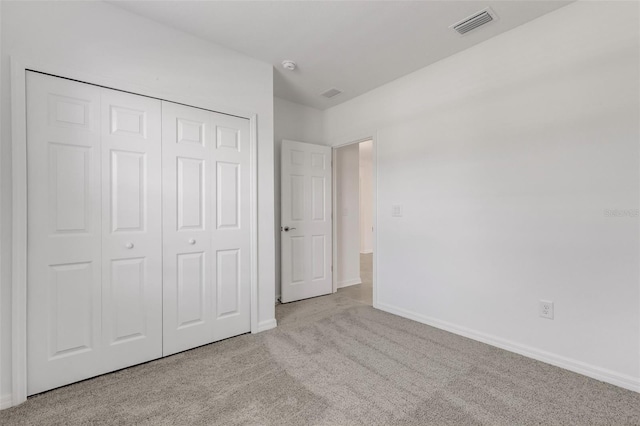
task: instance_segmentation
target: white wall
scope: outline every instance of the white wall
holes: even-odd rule
[[[2,345],[0,396],[10,392],[10,347],[11,251],[11,157],[9,81],[9,55],[14,55],[23,62],[44,64],[119,81],[132,91],[145,88],[174,99],[176,95],[210,105],[219,105],[221,111],[244,111],[258,114],[259,268],[259,322],[264,328],[274,323],[275,260],[274,219],[273,71],[272,66],[131,14],[111,5],[100,2],[3,2],[1,28],[2,55],[0,59],[2,96],[1,105],[2,128],[1,141],[1,179],[2,183],[0,292],[2,301],[2,320],[0,340]]]
[[[336,221],[337,234],[336,255],[337,263],[334,270],[337,275],[337,282],[338,288],[360,283],[360,241],[359,182],[359,144],[353,144],[336,150],[335,164],[336,172],[336,207],[334,217]]]
[[[373,249],[373,172],[372,155],[373,141],[366,141],[359,144],[360,194],[360,253],[372,253]]]
[[[633,210],[624,217],[607,217],[606,209],[639,209],[639,45],[638,2],[576,2],[325,112],[325,130],[332,145],[376,134],[378,199],[377,307],[640,391],[639,225]],[[555,320],[538,317],[538,299],[555,301]],[[392,205],[403,205],[403,217],[391,217]]]
[[[275,97],[274,102],[274,130],[275,152],[275,192],[276,246],[275,254],[276,260],[276,284],[275,289],[276,297],[280,298],[281,290],[280,271],[281,267],[280,246],[280,231],[281,213],[280,208],[281,202],[280,195],[281,191],[280,178],[281,144],[282,140],[289,140],[317,144],[323,144],[323,118],[322,111]]]
[[[275,139],[278,144],[283,139],[316,144],[324,144],[323,125],[323,116],[322,111],[314,108],[292,102],[274,96],[274,125]]]
[[[12,401],[11,396],[3,384],[10,379],[10,370],[6,368],[3,360],[11,356],[10,346],[6,344],[3,337],[9,333],[10,327],[10,298],[7,297],[2,285],[0,285],[0,410],[11,406]],[[8,89],[3,83],[3,78],[5,74],[5,69],[0,64],[0,100],[9,96]],[[0,241],[4,241],[4,235],[2,231],[2,223],[4,219],[4,197],[0,197]],[[0,281],[4,275],[4,252],[3,254],[4,243],[0,243]],[[3,37],[1,28],[3,11],[3,2],[0,2],[0,58],[2,58],[3,51],[2,44]],[[0,148],[0,181],[4,175],[3,168],[3,160],[4,154]],[[2,120],[0,120],[0,142],[4,137]],[[0,184],[0,192],[4,186]]]

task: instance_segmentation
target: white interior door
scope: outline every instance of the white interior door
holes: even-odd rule
[[[250,331],[250,245],[249,190],[250,156],[248,120],[163,101],[163,127],[164,197],[163,201],[164,257],[164,356]]]
[[[332,228],[331,205],[332,196],[331,147],[284,140],[282,144],[281,157],[281,252],[282,266],[281,299],[283,303],[332,293]]]
[[[160,223],[156,213],[160,207],[160,101],[30,72],[27,76],[28,237],[28,394],[36,393],[161,356],[161,326]]]

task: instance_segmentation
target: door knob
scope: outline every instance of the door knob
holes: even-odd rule
[[[194,245],[196,242],[196,240],[194,239],[189,239],[188,242],[190,245]]]
[[[134,244],[130,242],[126,243],[125,247],[128,249],[132,249],[134,246]]]
[[[283,228],[285,232],[287,232],[291,230],[295,230],[296,229],[295,227],[291,227],[291,228],[287,226],[286,226]]]

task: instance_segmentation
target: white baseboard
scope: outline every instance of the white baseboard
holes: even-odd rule
[[[623,374],[545,351],[471,329],[429,317],[397,307],[382,303],[377,303],[377,308],[384,311],[422,323],[440,329],[475,340],[549,364],[636,392],[640,392],[640,378]]]
[[[337,287],[340,288],[342,288],[354,285],[361,284],[362,282],[360,277],[358,277],[350,280],[340,281],[337,283]]]
[[[359,252],[362,254],[372,254],[373,252],[373,250],[371,249],[366,249],[368,250],[363,250]]]
[[[13,406],[13,402],[12,395],[10,394],[6,394],[1,396],[0,397],[0,410],[1,410],[12,407]]]
[[[269,330],[277,327],[277,322],[275,318],[272,319],[264,321],[258,323],[258,328],[256,332],[254,333],[257,333]]]

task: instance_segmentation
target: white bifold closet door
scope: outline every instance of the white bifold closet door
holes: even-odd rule
[[[107,372],[162,356],[162,274],[161,196],[161,101],[35,73],[27,72],[28,235],[28,394],[33,394]]]
[[[167,355],[250,331],[250,192],[249,188],[250,170],[249,120],[163,101],[162,145],[163,149],[163,230],[164,234],[163,251],[164,324],[163,355]]]
[[[27,72],[28,251],[28,338],[27,359],[28,395],[36,393],[250,331],[251,278],[250,165],[249,120],[41,74]]]

